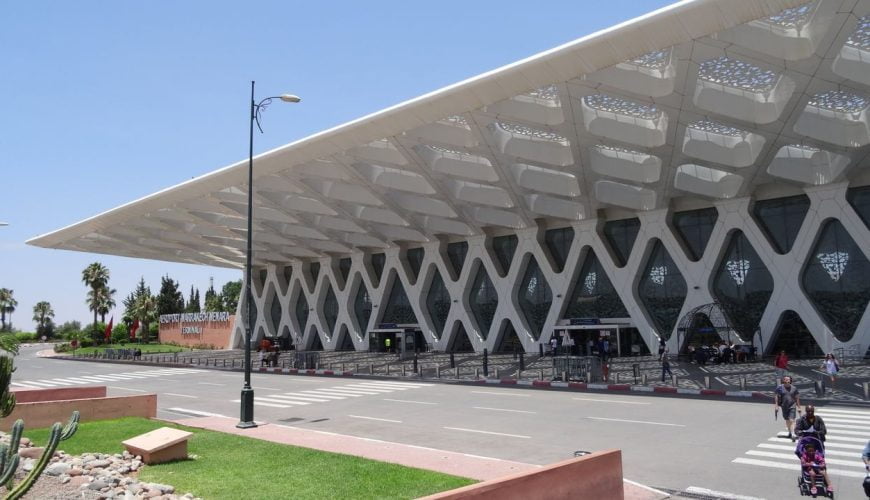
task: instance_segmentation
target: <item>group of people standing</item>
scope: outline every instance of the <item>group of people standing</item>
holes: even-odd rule
[[[831,391],[833,391],[840,368],[839,364],[834,354],[830,353],[826,356],[820,368],[829,378],[830,382]],[[789,357],[783,349],[774,360],[777,384],[780,384],[788,373],[789,369]]]

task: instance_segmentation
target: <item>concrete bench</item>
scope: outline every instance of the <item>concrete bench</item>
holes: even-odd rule
[[[121,442],[132,455],[140,455],[145,464],[155,464],[175,460],[185,459],[188,457],[187,442],[192,433],[168,427],[163,427]]]

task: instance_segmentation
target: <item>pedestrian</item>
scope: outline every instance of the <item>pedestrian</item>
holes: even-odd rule
[[[673,377],[670,367],[667,351],[663,352],[661,357],[662,371],[662,382],[665,382],[666,378],[665,379],[666,374],[671,377]]]
[[[796,386],[792,385],[792,378],[787,375],[782,378],[782,384],[777,387],[774,394],[775,415],[780,410],[785,421],[788,433],[788,438],[795,442],[796,436],[793,435],[793,430],[796,413],[801,412],[800,403],[799,392]]]
[[[606,363],[609,358],[610,348],[610,344],[608,338],[605,337],[602,341],[602,360]]]
[[[862,454],[862,458],[865,464],[865,470],[870,473],[870,441],[869,439],[863,450]],[[870,498],[870,474],[868,474],[865,478],[863,485],[866,497]]]
[[[789,359],[787,355],[782,349],[775,359],[774,364],[776,368],[776,381],[775,385],[780,385],[783,377],[787,374],[788,370],[788,365]]]
[[[551,349],[551,354],[554,358],[556,356],[557,352],[558,345],[558,341],[555,334],[551,337],[550,341]]]
[[[264,366],[264,360],[265,354],[264,350],[260,347],[258,347],[257,352],[258,352],[259,362],[259,366]]]
[[[796,421],[795,426],[795,435],[798,436],[805,434],[815,435],[823,444],[826,440],[826,436],[827,430],[823,418],[815,415],[815,408],[812,404],[805,407],[805,414]]]
[[[822,369],[829,375],[831,383],[831,392],[833,392],[837,374],[838,374],[839,370],[839,366],[833,353],[827,354],[824,363],[823,361]]]

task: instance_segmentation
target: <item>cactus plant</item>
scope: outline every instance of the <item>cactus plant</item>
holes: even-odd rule
[[[14,364],[11,357],[0,355],[0,418],[4,418],[10,415],[14,409],[16,402],[15,394],[10,391],[10,384],[14,368]]]
[[[68,439],[74,435],[77,430],[80,416],[79,411],[74,411],[66,425],[62,427],[59,422],[54,423],[51,429],[49,439],[41,455],[30,472],[17,485],[13,486],[11,480],[17,468],[19,460],[18,450],[24,423],[21,419],[17,420],[13,426],[10,445],[0,445],[0,484],[5,484],[9,491],[3,500],[16,500],[21,498],[33,485],[49,463],[55,452],[60,442]]]

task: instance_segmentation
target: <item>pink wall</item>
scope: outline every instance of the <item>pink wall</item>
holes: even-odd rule
[[[84,422],[132,416],[147,418],[155,418],[157,411],[157,394],[144,394],[142,395],[111,397],[104,397],[55,401],[47,401],[24,403],[17,404],[11,415],[0,421],[0,429],[7,431],[18,418],[23,419],[26,427],[31,429],[51,426],[55,422],[65,423],[74,410],[78,410],[80,414],[80,420]]]
[[[23,403],[47,401],[56,401],[76,399],[98,398],[105,397],[107,393],[106,386],[85,386],[81,387],[54,388],[40,389],[27,389],[23,388],[11,389],[15,394],[17,403]]]

